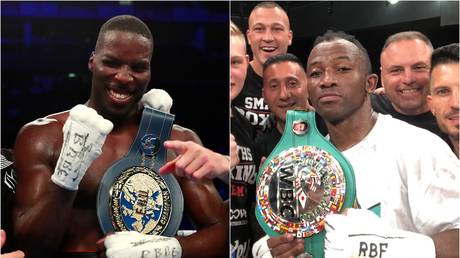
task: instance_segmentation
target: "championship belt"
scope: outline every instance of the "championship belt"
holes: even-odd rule
[[[99,223],[104,233],[116,231],[136,231],[141,233],[157,235],[174,236],[179,228],[183,212],[183,196],[178,182],[172,174],[159,175],[157,171],[166,161],[166,150],[163,146],[163,142],[169,138],[175,116],[145,106],[137,135],[128,153],[108,169],[100,183],[97,198],[97,212]]]
[[[319,133],[316,125],[314,112],[298,111],[291,110],[287,112],[285,130],[279,142],[265,161],[257,176],[256,187],[256,217],[265,232],[270,236],[275,236],[287,233],[299,238],[304,238],[305,253],[303,257],[323,258],[324,254],[324,220],[327,214],[340,212],[345,208],[352,207],[355,199],[355,187],[353,170],[350,164],[332,144]]]

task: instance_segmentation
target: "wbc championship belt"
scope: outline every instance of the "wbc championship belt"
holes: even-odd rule
[[[104,233],[119,231],[135,231],[146,234],[174,236],[179,228],[183,212],[183,196],[179,185],[173,174],[161,175],[157,172],[166,161],[166,150],[163,146],[163,142],[169,138],[175,116],[145,106],[137,135],[128,153],[108,169],[100,183],[97,198],[97,212],[99,223]]]
[[[320,134],[316,126],[315,113],[290,109],[287,113],[285,129],[279,142],[261,167],[257,176],[256,187],[256,218],[266,233],[270,236],[275,236],[285,234],[292,234],[296,237],[304,239],[305,253],[302,257],[322,258],[324,254],[324,220],[326,215],[340,212],[345,208],[352,207],[355,199],[355,187],[353,170],[350,164],[332,144]]]

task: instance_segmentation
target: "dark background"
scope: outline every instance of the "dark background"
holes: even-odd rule
[[[292,53],[299,57],[305,64],[315,38],[325,33],[328,29],[335,30],[342,30],[356,37],[368,51],[373,65],[373,72],[379,74],[380,60],[380,52],[387,37],[395,33],[408,30],[416,30],[425,34],[431,41],[434,48],[450,43],[459,42],[459,1],[401,1],[395,4],[391,4],[387,1],[310,1],[306,2],[288,1],[276,2],[285,9],[289,17],[294,38],[288,52]],[[247,29],[249,13],[258,2],[231,1],[231,18],[240,28],[244,33]]]
[[[77,104],[86,102],[90,96],[91,74],[86,67],[89,57],[94,48],[101,25],[111,17],[122,14],[130,14],[136,16],[145,22],[151,30],[154,38],[154,48],[151,66],[152,77],[149,88],[161,88],[167,91],[173,99],[171,113],[175,114],[175,123],[193,130],[200,136],[204,146],[221,153],[228,154],[229,150],[229,33],[228,29],[229,11],[229,2],[133,2],[129,1],[109,2],[102,1],[86,2],[9,2],[1,1],[1,148],[13,148],[16,135],[23,125],[40,117],[70,109]],[[216,186],[224,199],[228,199],[228,185],[215,179]],[[182,229],[194,228],[186,218],[181,225]]]
[[[176,115],[175,123],[194,130],[201,138],[205,146],[222,153],[228,153],[229,125],[229,104],[228,30],[229,2],[105,2],[101,1],[87,2],[9,2],[1,1],[1,8],[1,116],[1,148],[13,148],[16,134],[22,125],[49,114],[67,110],[79,103],[85,103],[89,97],[91,85],[91,74],[86,67],[91,52],[94,48],[100,26],[111,17],[121,14],[132,14],[143,20],[150,28],[154,37],[154,50],[151,67],[152,75],[150,87],[165,89],[172,97],[174,102],[171,112]]]

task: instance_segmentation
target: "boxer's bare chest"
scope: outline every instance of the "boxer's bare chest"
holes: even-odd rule
[[[95,204],[99,184],[107,170],[116,162],[121,159],[128,152],[137,132],[137,128],[133,128],[116,134],[109,134],[102,148],[102,153],[91,165],[85,175],[79,187],[79,191],[77,195],[77,199],[82,199],[90,201]]]

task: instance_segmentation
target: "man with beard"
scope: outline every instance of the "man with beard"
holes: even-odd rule
[[[275,56],[270,58],[264,63],[263,78],[264,82],[263,89],[263,96],[275,119],[275,125],[256,139],[256,148],[261,157],[267,157],[273,150],[284,132],[286,119],[286,114],[288,110],[300,109],[305,110],[309,107],[308,102],[308,95],[306,81],[306,75],[300,60],[295,56],[289,53]]]
[[[458,158],[459,156],[459,94],[459,67],[458,63],[459,59],[459,44],[455,43],[437,48],[433,53],[431,59],[431,67],[430,72],[431,76],[430,85],[430,93],[427,97],[428,104],[432,112],[436,119],[441,131],[447,134],[451,144]]]
[[[309,108],[306,76],[305,71],[300,60],[294,55],[288,53],[271,57],[263,64],[263,95],[274,117],[276,122],[275,126],[258,138],[256,142],[256,151],[263,157],[267,157],[273,150],[283,134],[285,127],[287,111],[297,109],[306,110]],[[294,239],[293,235],[287,234],[269,239],[267,244],[268,235],[260,239],[261,230],[256,227],[254,232],[257,242],[254,243],[252,251],[254,257],[259,258],[265,258],[274,256],[300,254],[303,250],[303,241]]]

